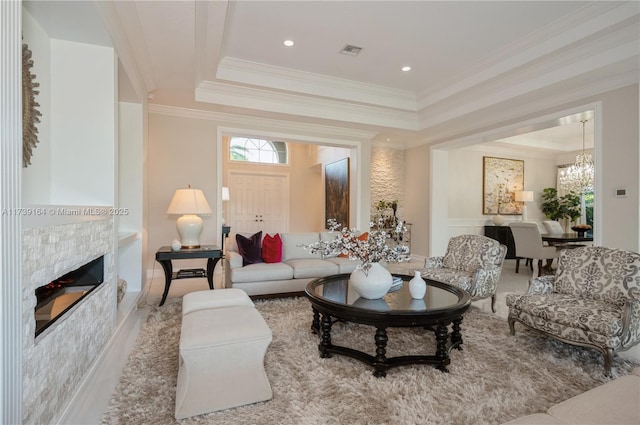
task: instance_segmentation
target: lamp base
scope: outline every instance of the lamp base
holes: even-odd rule
[[[525,205],[523,205],[522,210],[522,216],[521,221],[523,222],[527,221],[527,206]]]
[[[182,246],[182,249],[196,248],[200,247],[199,237],[203,227],[203,221],[199,216],[192,214],[186,214],[177,219],[176,226],[179,236],[180,234],[180,242]]]

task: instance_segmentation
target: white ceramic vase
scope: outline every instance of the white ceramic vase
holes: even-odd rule
[[[409,289],[412,299],[423,299],[425,295],[426,291],[426,282],[422,277],[420,271],[414,271],[414,277],[410,280],[409,285]]]
[[[501,226],[503,225],[505,221],[504,217],[499,214],[497,214],[492,218],[492,222],[497,226]]]
[[[376,262],[372,264],[366,275],[362,269],[356,269],[350,276],[349,283],[361,297],[368,299],[378,299],[387,294],[393,283],[393,278],[390,272],[383,267],[383,266]]]

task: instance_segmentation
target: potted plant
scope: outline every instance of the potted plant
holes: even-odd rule
[[[581,214],[580,196],[572,192],[570,192],[558,198],[557,189],[553,188],[545,188],[543,190],[541,208],[542,206],[542,211],[548,219],[558,221],[567,219],[573,222],[580,218]]]

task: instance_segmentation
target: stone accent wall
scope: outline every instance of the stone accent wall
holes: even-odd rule
[[[405,155],[404,150],[374,146],[371,150],[371,214],[376,210],[376,206],[380,200],[391,201],[398,200],[398,209],[397,216],[404,220],[405,180]]]
[[[55,423],[87,372],[108,341],[114,331],[116,316],[116,281],[114,261],[115,234],[113,217],[78,223],[23,229],[23,317],[24,329],[23,374],[23,424]],[[36,338],[34,311],[36,304],[35,289],[103,255],[105,262],[104,282],[63,317]]]

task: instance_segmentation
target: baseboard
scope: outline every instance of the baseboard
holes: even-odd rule
[[[55,424],[62,425],[99,423],[103,413],[107,406],[110,398],[119,380],[119,373],[114,375],[113,371],[121,371],[125,366],[129,352],[135,342],[139,331],[146,316],[146,311],[138,310],[137,305],[143,293],[127,293],[128,302],[124,310],[118,312],[118,322],[113,334],[87,373],[74,394],[69,400]]]

